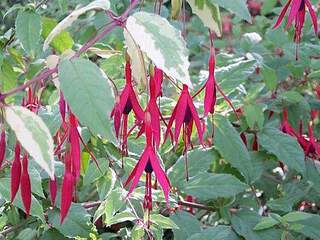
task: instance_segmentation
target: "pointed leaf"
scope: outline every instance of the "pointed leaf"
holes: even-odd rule
[[[38,163],[49,175],[53,180],[54,174],[54,146],[52,137],[49,130],[41,118],[34,113],[23,107],[17,106],[7,106],[5,110],[6,121],[15,133],[17,138],[21,144],[27,151],[30,154],[34,161]]]

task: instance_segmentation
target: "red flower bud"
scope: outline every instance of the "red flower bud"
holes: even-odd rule
[[[17,192],[19,188],[20,183],[21,171],[20,150],[20,144],[18,143],[16,143],[15,148],[15,158],[14,158],[11,170],[11,202],[12,204],[14,200]]]
[[[23,165],[21,177],[20,188],[21,192],[21,196],[23,204],[25,208],[25,213],[26,211],[27,216],[29,216],[31,204],[31,187],[30,178],[28,172],[28,156],[26,152],[23,157],[22,165]]]
[[[4,158],[5,160],[6,146],[6,139],[5,128],[2,129],[2,130],[0,142],[0,170],[2,165]]]
[[[54,206],[57,192],[57,181],[55,176],[53,181],[51,178],[49,181],[50,196],[51,200],[51,205]]]
[[[72,202],[73,191],[74,185],[74,177],[71,172],[66,172],[63,179],[61,194],[61,205],[60,220],[60,224],[62,224],[64,220],[67,215]]]

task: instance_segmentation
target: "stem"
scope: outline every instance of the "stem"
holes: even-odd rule
[[[235,108],[230,100],[225,94],[219,85],[216,83],[216,87],[219,92],[227,102],[229,105],[233,110],[236,115],[237,119],[240,120],[240,118]]]

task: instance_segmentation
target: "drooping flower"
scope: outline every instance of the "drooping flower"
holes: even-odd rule
[[[132,85],[132,75],[131,64],[127,60],[125,68],[125,75],[126,83],[124,88],[119,97],[116,101],[115,105],[111,113],[111,118],[115,119],[114,120],[114,126],[117,138],[119,138],[119,132],[120,134],[120,142],[122,155],[127,155],[128,151],[127,150],[127,144],[128,132],[127,128],[128,122],[128,117],[129,113],[133,110],[137,121],[141,122],[144,117],[144,113],[137,99],[134,89]]]
[[[75,179],[73,174],[72,171],[71,154],[68,152],[66,152],[65,157],[65,171],[62,183],[61,194],[61,203],[60,220],[61,225],[67,215],[71,205],[74,189]]]
[[[20,150],[20,145],[21,144],[17,143],[15,145],[15,154],[11,169],[11,202],[12,204],[14,200],[20,185],[21,169]]]
[[[5,158],[6,148],[6,134],[4,125],[1,132],[0,143],[0,169],[1,169],[3,162]]]
[[[31,205],[31,186],[30,179],[28,171],[28,155],[25,151],[22,162],[22,170],[20,182],[20,187],[21,197],[27,216],[29,216]]]
[[[155,65],[154,69],[154,73],[155,89],[155,96],[158,97],[162,96],[162,89],[163,75],[163,71],[157,67]]]
[[[160,77],[156,75],[156,71],[160,70],[156,70],[156,66],[153,73],[152,70],[150,74],[149,85],[149,101],[147,106],[146,111],[150,113],[151,117],[152,134],[153,138],[153,142],[156,148],[158,149],[160,145],[161,132],[160,125],[160,120],[162,119],[162,115],[159,108],[157,103],[157,99],[161,94],[161,85],[159,86],[157,81],[160,81]],[[137,137],[139,137],[145,130],[145,123],[143,122],[140,130]],[[158,80],[155,79],[158,78]]]
[[[316,36],[317,36],[318,32],[317,16],[310,1],[311,0],[288,0],[284,7],[283,8],[275,24],[273,27],[274,29],[278,27],[281,23],[282,22],[284,17],[290,6],[291,6],[289,13],[288,18],[286,25],[287,28],[292,25],[293,22],[295,22],[295,33],[294,40],[297,44],[301,42],[302,29],[304,25],[305,19],[306,8],[308,9],[310,14]],[[296,52],[296,54],[296,59],[298,56]]]
[[[298,136],[297,135],[294,129],[291,125],[288,120],[288,109],[284,109],[283,112],[283,117],[281,125],[281,131],[285,133],[294,137]]]
[[[55,175],[53,181],[50,177],[49,182],[49,188],[50,194],[51,206],[54,206],[55,205],[55,201],[57,192],[57,180]]]
[[[169,199],[170,183],[168,178],[166,174],[160,165],[160,161],[156,154],[155,149],[152,142],[152,137],[153,133],[152,131],[151,114],[146,111],[144,120],[145,126],[146,146],[139,160],[131,173],[127,179],[124,185],[126,187],[131,183],[128,193],[129,196],[136,187],[143,172],[146,172],[146,185],[145,196],[144,200],[143,207],[149,211],[152,209],[152,172],[154,172],[155,176],[161,187],[164,193],[164,197],[168,205]]]
[[[69,117],[69,122],[70,126],[69,127],[69,137],[70,145],[71,157],[72,167],[73,173],[76,179],[78,179],[80,175],[81,161],[81,157],[80,142],[79,135],[77,127],[78,127],[78,122],[76,118],[72,112],[70,110]]]
[[[215,109],[216,99],[216,91],[215,70],[215,58],[213,49],[212,46],[210,51],[209,66],[209,77],[205,85],[205,89],[204,106],[204,117],[206,117],[209,113],[213,114]]]
[[[193,125],[195,123],[200,143],[203,145],[203,131],[199,117],[191,96],[188,89],[188,86],[184,84],[183,89],[176,105],[173,111],[169,121],[167,129],[165,135],[165,142],[168,137],[174,122],[175,122],[174,139],[175,144],[177,144],[179,140],[181,129],[183,130],[183,134],[182,132],[184,143],[184,152],[187,152],[191,143],[191,137]]]
[[[305,155],[308,156],[310,155],[310,157],[315,158],[320,155],[320,147],[313,133],[312,122],[311,120],[310,123],[308,125],[308,134],[309,139],[307,147],[305,150]]]

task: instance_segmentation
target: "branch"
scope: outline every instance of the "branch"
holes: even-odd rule
[[[129,14],[132,9],[137,5],[139,1],[138,0],[134,0],[127,9],[122,15],[116,18],[111,22],[107,24],[102,32],[90,40],[80,48],[80,49],[75,55],[73,58],[79,57],[82,53],[86,52],[89,48],[99,41],[114,29],[115,27],[120,25],[125,21]],[[0,102],[4,102],[5,98],[25,89],[31,85],[37,82],[44,80],[50,76],[52,74],[57,72],[58,68],[56,67],[52,69],[45,68],[39,75],[38,75],[30,80],[19,86],[5,93],[0,93]]]
[[[200,209],[209,211],[213,212],[217,211],[217,209],[213,207],[207,206],[203,204],[192,202],[185,201],[183,200],[179,200],[178,202],[178,206],[179,205],[187,207]],[[231,208],[228,210],[232,213],[236,212],[239,210],[235,208]]]

